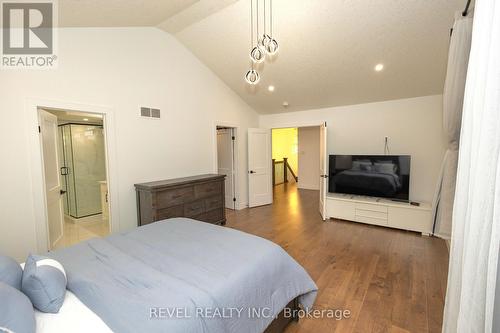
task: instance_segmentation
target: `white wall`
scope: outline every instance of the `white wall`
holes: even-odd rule
[[[412,156],[410,192],[410,200],[431,202],[445,149],[445,141],[442,129],[442,95],[435,95],[422,97],[356,105],[260,116],[260,126],[269,128],[278,127],[292,127],[317,124],[326,121],[328,128],[328,154],[384,154],[384,137],[389,136],[390,154],[408,154]]]
[[[117,181],[120,213],[118,217],[120,230],[136,227],[136,211],[134,183],[205,173],[214,172],[215,120],[226,121],[241,125],[239,164],[240,190],[243,202],[247,202],[246,165],[246,128],[258,126],[258,115],[193,55],[171,36],[155,28],[89,28],[83,29],[60,29],[59,34],[59,66],[57,70],[39,71],[0,71],[0,110],[2,118],[0,125],[0,152],[2,159],[0,170],[2,190],[0,196],[0,253],[11,255],[22,261],[29,251],[36,251],[34,204],[31,188],[30,169],[30,148],[28,144],[25,121],[25,103],[28,98],[48,99],[66,102],[106,106],[114,110],[116,145],[115,157],[119,173],[112,178]],[[158,121],[139,118],[139,106],[156,107],[162,109],[162,119]]]
[[[314,190],[319,190],[319,178],[320,174],[319,170],[320,162],[319,164],[320,152],[320,133],[319,126],[313,127],[298,127],[298,182],[297,187],[300,188]]]

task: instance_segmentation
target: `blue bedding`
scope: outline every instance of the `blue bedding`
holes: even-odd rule
[[[62,263],[67,273],[68,288],[115,332],[227,332],[250,333],[263,332],[279,312],[293,299],[300,295],[299,302],[306,308],[312,307],[317,291],[317,287],[305,270],[280,247],[270,241],[232,229],[183,218],[177,218],[154,223],[101,239],[93,239],[59,251],[51,252],[50,256]]]

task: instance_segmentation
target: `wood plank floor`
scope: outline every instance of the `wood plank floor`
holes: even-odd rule
[[[318,191],[297,190],[294,184],[276,186],[274,205],[236,211],[228,211],[228,221],[227,226],[266,238],[280,245],[306,269],[319,287],[318,297],[315,304],[315,309],[334,309],[349,310],[351,314],[349,319],[336,320],[331,318],[315,319],[306,318],[288,326],[286,333],[307,332],[360,332],[399,332],[441,332],[448,263],[448,253],[444,241],[430,237],[423,237],[415,233],[337,220],[322,221],[318,212]]]

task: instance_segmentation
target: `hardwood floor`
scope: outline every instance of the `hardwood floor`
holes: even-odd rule
[[[319,287],[318,297],[315,304],[315,309],[332,309],[349,310],[351,314],[349,319],[336,320],[331,318],[315,319],[306,318],[288,326],[286,333],[307,332],[335,332],[346,333],[389,332],[396,333],[419,332],[441,332],[442,316],[447,275],[448,254],[445,242],[437,238],[421,236],[415,233],[337,220],[323,222],[318,213],[318,191],[298,190],[291,184],[276,186],[274,205],[236,211],[227,211],[227,226],[266,238],[279,244],[306,269]]]

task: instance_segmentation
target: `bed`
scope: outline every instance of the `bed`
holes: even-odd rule
[[[174,218],[103,238],[92,239],[68,248],[48,253],[50,257],[59,261],[65,267],[68,283],[65,301],[58,315],[36,312],[37,332],[225,332],[252,333],[281,330],[291,318],[283,316],[285,307],[311,309],[316,297],[317,287],[305,270],[280,247],[270,241],[229,228],[222,227],[184,218]]]
[[[379,195],[389,197],[394,196],[402,187],[399,176],[395,173],[371,171],[355,170],[345,170],[340,172],[333,177],[333,181],[336,187],[340,191],[344,191],[348,193],[357,193],[357,191],[361,191],[364,193],[372,193],[375,195]]]

